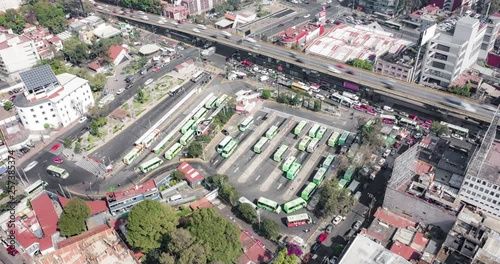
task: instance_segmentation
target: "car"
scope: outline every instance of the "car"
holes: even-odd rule
[[[358,221],[357,221],[353,224],[352,228],[357,231],[361,227],[362,223],[359,219]]]
[[[154,80],[153,79],[149,79],[145,81],[144,85],[147,86],[151,84]]]
[[[144,20],[149,20],[149,17],[148,17],[145,15],[140,18]]]
[[[58,157],[55,157],[53,160],[53,162],[58,164],[63,163],[64,160]]]
[[[378,114],[377,113],[375,110],[371,109],[367,109],[366,112],[367,114],[374,115],[374,116]]]
[[[337,264],[338,260],[339,259],[335,256],[332,256],[329,261],[329,264]]]
[[[362,213],[363,216],[366,216],[368,213],[369,209],[367,208],[365,208]]]
[[[363,111],[365,109],[361,106],[363,105],[357,104],[353,106],[353,109],[360,111]]]
[[[309,18],[310,16],[310,14],[306,14],[305,16],[304,14],[304,18]]]
[[[56,151],[56,150],[60,148],[61,144],[62,143],[57,143],[55,144],[51,147],[50,152]]]
[[[374,111],[380,114],[383,114],[384,112],[381,108],[377,107],[373,108]]]
[[[116,93],[118,95],[122,94],[125,90],[124,88],[120,88]]]
[[[408,145],[412,145],[415,141],[415,137],[414,139],[413,137],[409,139],[406,143]]]
[[[326,232],[322,233],[318,236],[318,239],[317,239],[319,243],[323,243],[327,238],[328,237],[328,233],[324,233]]]
[[[328,5],[324,8],[327,9],[328,9],[332,7],[331,5]]]
[[[337,225],[343,220],[342,216],[339,215],[335,216],[332,220],[332,224]]]
[[[38,163],[37,161],[33,161],[29,163],[23,170],[25,172],[27,172],[36,166]]]
[[[279,27],[283,27],[284,25],[284,23],[282,23],[277,26]]]
[[[386,158],[390,153],[390,151],[388,148],[387,151],[386,149],[382,155],[382,157]]]
[[[84,123],[87,119],[87,117],[85,116],[81,116],[78,122],[80,123]]]
[[[353,71],[349,70],[345,73],[352,75],[356,75],[355,74]]]
[[[153,68],[153,72],[157,72],[160,68],[161,67],[155,66]]]
[[[194,28],[192,29],[194,32],[201,33],[201,32],[198,28]]]
[[[223,135],[228,136],[229,134],[230,133],[226,130],[224,129],[221,131]]]
[[[403,111],[398,112],[399,115],[405,117],[409,117],[409,115],[405,112]]]
[[[163,20],[160,20],[156,23],[161,24],[165,24]]]
[[[399,142],[395,142],[397,143],[394,143],[393,147],[396,149],[399,149],[397,148],[401,147],[402,144]]]
[[[411,114],[410,113],[409,118],[416,121],[419,121],[420,119],[417,115],[413,114]]]
[[[332,229],[333,231],[334,226],[331,224],[330,224],[325,228],[325,232],[328,234],[331,233]]]
[[[301,18],[297,16],[293,18],[295,19],[293,20],[297,20]]]
[[[433,120],[427,119],[429,120],[425,120],[425,124],[431,125],[433,122]]]
[[[394,112],[394,109],[388,106],[385,106],[384,104],[383,109],[384,110],[390,112]]]
[[[461,136],[457,134],[453,133],[452,132],[451,137],[459,140],[463,140],[464,138]]]
[[[414,136],[414,138],[418,139],[422,137],[422,134],[420,133],[416,133]]]
[[[396,149],[392,149],[390,155],[393,156],[397,153],[397,150]]]
[[[386,160],[385,158],[381,158],[378,162],[379,167],[380,166],[383,166],[385,164]],[[390,154],[390,150],[386,150],[386,153],[387,151],[389,155]]]
[[[321,244],[318,242],[317,242],[311,247],[311,251],[310,252],[314,254],[314,253],[318,252],[318,251],[320,248]]]

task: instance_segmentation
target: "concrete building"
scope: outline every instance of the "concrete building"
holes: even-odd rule
[[[434,5],[447,11],[453,11],[463,6],[467,7],[468,6],[470,7],[478,1],[476,0],[431,0],[429,4]]]
[[[24,84],[23,93],[17,96],[13,102],[17,109],[19,117],[24,126],[31,130],[42,130],[46,129],[46,124],[54,128],[67,126],[82,116],[94,105],[94,101],[88,81],[71,74],[65,73],[55,76],[49,65],[44,65],[19,74]]]
[[[324,33],[324,28],[323,24],[309,23],[305,25],[298,28],[294,26],[278,34],[278,38],[280,43],[285,46],[290,47],[296,46],[299,47],[306,45],[316,38]]]
[[[106,198],[110,212],[114,215],[120,215],[130,211],[133,206],[144,200],[161,200],[160,194],[156,185],[155,181],[152,179],[148,181],[127,190],[118,191],[114,192],[109,192],[106,194]]]
[[[216,6],[221,4],[225,2],[225,0],[174,0],[174,7],[181,6],[185,7],[187,10],[187,14],[190,15],[200,15],[207,12],[212,9]]]
[[[483,60],[487,60],[488,54],[492,51],[494,50],[495,43],[499,35],[500,27],[500,14],[496,12],[496,14],[491,15],[488,20],[486,26],[486,30],[481,47],[480,51],[479,58]]]
[[[453,34],[442,32],[435,35],[432,39],[428,41],[421,72],[420,83],[435,83],[441,86],[447,86],[463,72],[477,61],[484,36],[486,32],[487,26],[476,19],[467,16],[459,19],[454,30]]]
[[[21,35],[2,33],[0,36],[0,78],[6,81],[13,81],[19,79],[19,73],[29,69],[38,64],[40,60],[40,57],[37,51],[34,41],[27,37]]]
[[[446,17],[447,15],[445,11],[434,5],[428,5],[419,10],[416,11],[410,14],[407,19],[402,20],[402,22],[413,27],[417,28],[425,29],[435,24],[440,17]]]
[[[360,234],[347,245],[347,249],[345,249],[340,258],[339,264],[363,263],[368,264],[384,263],[385,264],[409,264],[410,262],[393,252],[385,248],[381,245],[370,239],[364,235]]]
[[[419,76],[420,72],[423,55],[423,53],[420,53],[420,58],[417,63],[416,58],[418,53],[415,47],[409,47],[398,53],[394,54],[387,53],[383,55],[375,61],[374,68],[374,72],[384,75],[390,76],[394,78],[409,82],[415,82]],[[416,62],[418,65],[415,65]]]
[[[377,12],[383,14],[390,15],[388,16],[393,16],[397,14],[401,11],[402,5],[400,4],[401,0],[357,0],[356,3],[357,8],[359,8],[366,12],[372,13]]]

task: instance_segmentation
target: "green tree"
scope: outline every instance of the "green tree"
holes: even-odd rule
[[[77,198],[71,198],[68,202],[64,208],[58,223],[58,228],[60,231],[62,236],[68,237],[72,236],[77,235],[85,231],[86,227],[85,221],[89,217],[91,212],[89,207],[83,199]]]
[[[144,92],[141,88],[140,88],[138,89],[137,90],[136,97],[136,101],[142,104],[142,102],[143,104],[145,99]]]
[[[184,180],[185,179],[185,175],[182,171],[176,170],[174,170],[171,175],[175,180],[180,181]]]
[[[267,90],[263,90],[262,93],[262,99],[267,99],[271,98],[271,91],[266,89]]]
[[[433,122],[432,122],[430,126],[430,131],[435,134],[439,136],[444,134],[449,135],[450,133],[450,131],[448,127],[449,126],[443,125],[439,122],[435,122],[437,121]]]
[[[314,104],[313,110],[316,112],[322,111],[321,110],[321,106],[322,102],[320,100],[316,100],[315,99]]]
[[[470,92],[471,87],[470,83],[468,83],[462,86],[452,86],[448,87],[448,91],[452,93],[466,97],[470,97],[471,95],[471,90]]]
[[[45,123],[44,125],[44,129],[50,129],[51,126],[49,125],[51,124]]]
[[[161,264],[176,264],[175,257],[174,257],[168,253],[164,252],[162,252],[159,257],[158,256],[157,262],[153,262],[156,264],[156,263]]]
[[[13,106],[13,103],[9,101],[8,101],[3,104],[3,108],[7,111],[8,111],[12,110]]]
[[[275,241],[278,237],[280,232],[280,227],[278,223],[272,220],[268,219],[264,219],[261,224],[260,231],[264,237],[268,238],[267,239]]]
[[[227,3],[232,6],[234,10],[240,10],[241,6],[241,0],[228,0]]]
[[[208,178],[207,181],[212,187],[212,189],[220,188],[224,183],[228,182],[228,177],[227,175],[217,174],[213,176]]]
[[[352,207],[353,203],[353,199],[348,190],[341,188],[340,187],[338,182],[335,178],[331,181],[327,181],[320,189],[320,198],[318,203],[316,207],[316,213],[321,216],[323,215],[342,214],[347,212]]]
[[[56,34],[60,33],[64,31],[67,25],[67,21],[63,6],[57,3],[53,4],[48,0],[41,0],[32,5],[30,9],[36,16],[36,18],[41,25],[48,28],[50,32]],[[66,41],[65,44],[66,47]]]
[[[371,71],[373,66],[371,62],[367,60],[365,60],[354,58],[356,59],[352,59],[346,62],[347,64],[357,68],[359,68]]]
[[[65,140],[64,138],[63,144],[65,148],[71,148],[73,143],[71,139],[67,138]]]
[[[99,132],[99,127],[98,122],[94,120],[90,124],[90,128],[89,133],[94,136],[100,137],[101,135],[100,130]]]
[[[7,9],[4,13],[0,15],[0,25],[6,28],[12,29],[16,34],[18,34],[22,33],[22,32],[25,27],[25,22],[22,14],[18,13],[19,12],[14,9]]]
[[[273,261],[273,264],[296,264],[299,262],[299,258],[296,255],[292,254],[288,255],[287,249],[286,248],[279,251],[277,258]]]
[[[381,121],[379,119],[375,119],[376,121],[372,123],[368,126],[368,124],[369,123],[365,122],[358,121],[358,124],[362,123],[367,125],[364,125],[361,129],[361,137],[363,144],[374,147],[380,147],[383,143],[382,137],[381,136],[380,131],[382,127],[381,125]],[[367,121],[370,122],[372,121]]]
[[[152,250],[160,247],[162,240],[174,230],[178,224],[178,217],[173,209],[167,204],[152,200],[145,200],[134,206],[128,215],[127,228],[127,242],[132,246],[141,250],[142,252],[147,253]]]
[[[246,222],[250,224],[256,223],[255,222],[257,217],[257,213],[253,206],[249,204],[245,203],[239,203],[237,207],[238,212],[239,212],[242,219]]]
[[[203,154],[203,146],[197,141],[195,141],[191,143],[187,149],[187,151],[188,155],[194,158],[201,157]]]
[[[225,182],[221,187],[219,190],[219,196],[223,199],[230,203],[233,207],[234,206],[238,204],[239,194],[238,190],[237,190],[231,185],[227,182]]]
[[[170,237],[168,245],[167,244],[168,251],[176,256],[180,256],[184,250],[185,250],[194,244],[195,240],[189,231],[185,229],[180,228],[173,231],[170,235]]]
[[[53,72],[54,70],[54,74],[58,75],[64,73],[65,73],[68,71],[66,67],[61,61],[62,60],[53,60],[51,61],[47,61],[47,62],[50,66],[52,70]]]
[[[207,254],[205,248],[201,245],[196,243],[191,246],[182,252],[182,253],[179,259],[179,264],[206,264],[207,262]]]
[[[82,149],[81,142],[79,139],[75,144],[74,148],[74,152],[78,154],[81,153]]]
[[[76,37],[72,37],[64,42],[64,46],[62,50],[64,54],[68,59],[68,60],[74,64],[80,65],[88,59],[88,53],[89,49],[87,44],[81,41]]]
[[[220,216],[213,208],[203,208],[193,212],[192,216],[188,220],[188,229],[195,238],[196,242],[204,247],[207,257],[207,262],[214,262],[218,261],[222,263],[232,263],[241,255],[241,244],[239,241],[239,232],[238,228],[228,221]]]
[[[107,76],[103,74],[97,74],[93,76],[90,76],[87,78],[89,82],[89,86],[90,86],[93,92],[97,92],[102,91],[105,86],[107,82]]]

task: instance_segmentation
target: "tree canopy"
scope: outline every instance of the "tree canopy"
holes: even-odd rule
[[[88,58],[89,47],[87,44],[80,40],[76,37],[72,37],[64,42],[64,46],[62,50],[64,54],[71,63],[79,65],[85,62]]]
[[[466,97],[470,97],[471,95],[471,87],[470,83],[468,83],[464,85],[460,85],[452,86],[448,87],[448,91],[452,93]]]
[[[58,227],[62,236],[68,237],[80,234],[81,233],[86,230],[86,226],[85,221],[89,216],[91,211],[89,207],[83,199],[77,198],[71,198],[68,202],[64,208],[58,223]]]
[[[354,59],[352,59],[346,62],[347,64],[357,68],[359,68],[371,71],[372,69],[372,64],[371,62],[367,60],[364,60],[356,58]]]
[[[261,224],[260,227],[260,231],[264,237],[265,237],[270,240],[275,240],[278,238],[280,231],[280,227],[278,223],[272,220],[268,219],[264,219]]]
[[[147,253],[152,250],[160,247],[162,240],[174,230],[178,224],[178,217],[173,209],[169,205],[152,200],[146,200],[133,207],[128,216],[127,229],[127,242],[131,245],[141,250],[142,252]]]
[[[159,0],[122,0],[117,2],[116,0],[104,0],[101,2],[105,2],[114,5],[119,5],[128,8],[139,10],[141,10],[149,13],[160,14],[161,10],[162,10],[161,1]]]
[[[436,122],[432,122],[430,126],[430,131],[439,136],[443,134],[449,135],[450,133],[450,131],[447,125],[443,125],[439,122],[435,121]]]
[[[292,254],[288,255],[288,250],[286,249],[281,249],[283,250],[279,251],[277,258],[274,260],[273,264],[297,264],[299,260],[299,259],[296,255]]]
[[[238,212],[239,212],[242,219],[246,222],[250,224],[256,223],[255,222],[257,218],[257,213],[253,206],[247,203],[239,203],[237,207]]]
[[[316,207],[316,211],[318,215],[325,215],[340,214],[344,213],[349,210],[353,203],[353,199],[348,190],[341,188],[340,187],[338,182],[335,178],[331,181],[327,181],[320,189],[320,198],[318,203]]]
[[[222,217],[212,208],[203,208],[193,212],[192,216],[188,220],[188,229],[195,238],[196,242],[202,245],[207,255],[207,261],[210,262],[219,261],[223,263],[230,263],[235,261],[241,253],[241,244],[239,241],[239,230],[231,223]]]
[[[67,21],[63,6],[58,3],[54,3],[54,4],[47,0],[40,0],[35,3],[28,9],[36,15],[36,18],[40,25],[48,28],[50,32],[56,34],[60,33],[64,31],[67,25]],[[66,41],[65,44],[66,47]]]
[[[203,154],[203,147],[200,142],[196,141],[193,141],[189,146],[187,149],[187,154],[188,152],[189,156],[194,158],[201,157]]]
[[[7,9],[4,13],[0,15],[0,25],[6,28],[12,29],[14,33],[19,34],[22,32],[25,26],[25,22],[22,14],[17,12],[15,9]]]

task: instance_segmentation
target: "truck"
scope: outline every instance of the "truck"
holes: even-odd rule
[[[210,47],[206,49],[202,51],[201,50],[201,55],[204,56],[210,56],[214,54],[216,50],[216,48],[214,47]]]

